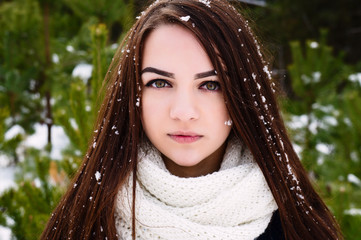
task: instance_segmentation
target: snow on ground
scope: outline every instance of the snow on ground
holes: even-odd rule
[[[0,155],[0,194],[5,190],[12,187],[16,187],[15,178],[15,174],[16,168],[13,166],[6,166],[11,162],[5,155]],[[35,133],[27,137],[24,142],[20,144],[22,146],[19,148],[30,147],[39,149],[43,149],[47,143],[47,125],[36,124],[34,127]],[[53,145],[50,155],[52,159],[61,159],[61,152],[70,142],[64,131],[62,127],[58,126],[52,126],[52,141]],[[11,128],[5,133],[5,139],[9,140],[14,137],[18,134],[24,134],[24,131],[20,126],[16,125]],[[10,229],[0,226],[0,240],[10,240],[11,234]],[[20,159],[24,159],[21,156]]]
[[[70,142],[64,131],[62,127],[58,126],[52,126],[52,150],[50,154],[50,158],[60,160],[62,156],[61,152]],[[16,186],[14,180],[15,176],[15,167],[6,167],[11,162],[6,156],[0,155],[0,194],[8,188]],[[34,127],[36,132],[32,135],[27,137],[24,141],[19,148],[31,147],[39,149],[43,149],[47,143],[47,125],[36,124]],[[91,76],[93,65],[85,63],[81,63],[76,66],[73,71],[72,74],[73,77],[79,77],[86,83]],[[5,140],[9,140],[19,134],[25,135],[25,131],[18,125],[16,125],[11,128],[5,133]],[[11,231],[7,228],[0,226],[0,240],[10,240]],[[75,50],[72,46],[67,46],[67,50],[70,52]],[[59,60],[57,55],[53,55],[53,61],[56,62]],[[23,159],[21,156],[18,158]]]
[[[16,185],[14,181],[15,169],[15,167],[5,167],[4,165],[8,163],[10,161],[4,156],[0,156],[0,194],[5,190],[12,187],[15,187]],[[10,240],[11,234],[11,230],[2,226],[0,226],[0,240]]]
[[[0,240],[10,240],[11,238],[11,230],[8,228],[6,228],[2,226],[0,226]]]
[[[14,181],[15,171],[15,167],[0,167],[0,194],[5,190],[11,187],[15,187],[16,185]]]

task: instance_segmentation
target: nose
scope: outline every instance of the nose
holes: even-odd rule
[[[171,103],[170,112],[170,118],[175,120],[186,121],[195,120],[199,118],[199,112],[197,106],[197,102],[195,98],[191,93],[179,92],[180,93],[175,93]]]

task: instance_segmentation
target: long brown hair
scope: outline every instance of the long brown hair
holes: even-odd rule
[[[232,132],[249,147],[265,177],[277,203],[284,233],[286,239],[341,239],[342,235],[336,222],[328,209],[313,188],[291,144],[278,108],[270,75],[261,53],[261,49],[246,20],[226,0],[161,0],[154,3],[139,17],[115,55],[106,77],[107,91],[98,119],[94,136],[83,162],[71,185],[50,219],[41,239],[117,239],[114,216],[115,208],[114,204],[117,193],[133,172],[132,182],[136,180],[137,160],[137,152],[139,143],[144,136],[140,116],[141,110],[140,101],[142,84],[140,78],[142,53],[144,41],[151,31],[164,24],[177,24],[191,31],[203,46],[220,78],[226,105],[233,123]],[[135,211],[133,207],[133,238],[135,238]],[[185,16],[190,16],[189,21],[180,20]],[[133,189],[133,206],[135,197],[135,189]]]

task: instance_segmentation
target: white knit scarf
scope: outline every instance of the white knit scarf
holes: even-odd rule
[[[228,144],[224,158],[219,171],[208,175],[194,178],[180,178],[169,173],[165,166],[159,153],[155,148],[143,147],[139,152],[139,160],[136,187],[136,229],[137,239],[147,240],[152,239],[169,239],[173,240],[196,239],[224,239],[253,240],[264,232],[270,221],[272,214],[278,208],[261,171],[255,162],[250,151],[246,148],[236,139],[231,139]],[[120,191],[116,200],[116,226],[119,238],[126,240],[131,239],[132,207],[132,175],[128,183]]]

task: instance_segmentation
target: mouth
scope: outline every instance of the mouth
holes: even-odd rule
[[[196,133],[188,132],[174,132],[174,133],[167,134],[170,138],[178,143],[192,143],[197,141],[203,137],[203,135],[200,135]]]

